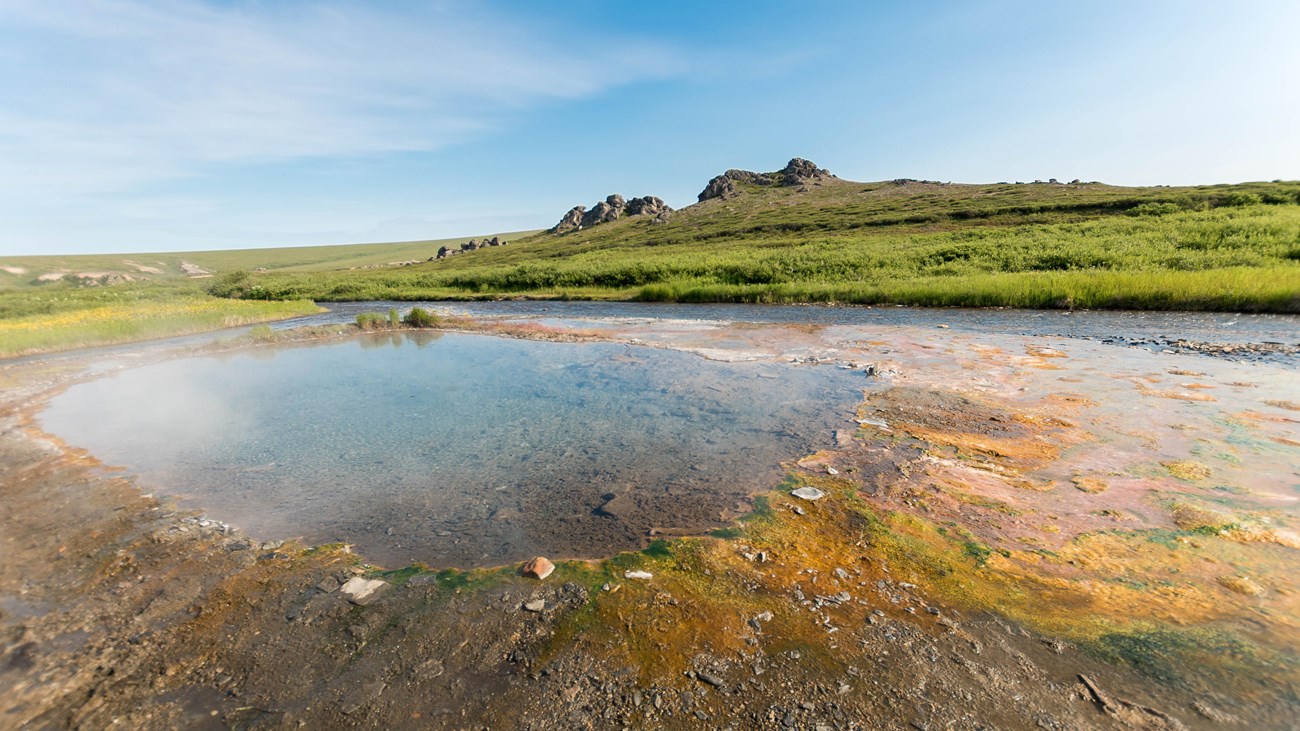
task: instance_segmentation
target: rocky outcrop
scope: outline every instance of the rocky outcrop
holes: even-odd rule
[[[490,238],[485,238],[481,240],[473,239],[460,245],[458,248],[450,248],[446,246],[440,247],[435,257],[429,260],[444,259],[450,256],[466,252],[474,251],[479,249],[484,248],[508,245],[508,241],[503,240],[495,236]]]
[[[801,158],[793,158],[782,170],[766,173],[757,173],[745,170],[732,169],[710,180],[706,187],[697,197],[700,202],[716,198],[726,199],[736,196],[739,191],[737,186],[742,184],[757,185],[776,185],[788,187],[801,186],[836,177],[828,170],[817,167],[815,163]]]
[[[579,205],[570,209],[555,226],[550,229],[549,232],[558,234],[565,233],[580,228],[586,211],[586,206]]]
[[[603,223],[614,221],[622,216],[626,207],[626,202],[620,194],[612,194],[603,201],[598,203],[585,213],[580,222],[580,228],[586,228]]]
[[[569,210],[561,220],[548,231],[554,234],[561,234],[617,220],[624,217],[641,216],[654,216],[656,221],[673,211],[663,200],[655,196],[645,196],[628,200],[618,194],[613,194],[589,209],[584,206],[576,206]]]

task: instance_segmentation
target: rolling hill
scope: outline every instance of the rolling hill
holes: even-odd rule
[[[941,305],[1300,311],[1300,181],[1183,187],[1123,187],[1081,182],[964,184],[911,180],[860,183],[825,175],[790,180],[786,170],[762,174],[733,170],[711,181],[700,202],[667,215],[623,217],[563,233],[541,232],[519,239],[510,247],[485,249],[415,266],[354,271],[278,271],[226,279],[220,293],[239,298],[340,300],[532,297],[698,301],[895,303]]]

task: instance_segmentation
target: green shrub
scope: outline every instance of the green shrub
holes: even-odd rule
[[[396,308],[389,308],[388,315],[389,326],[394,329],[400,326],[400,319],[399,314]]]
[[[275,335],[269,325],[258,325],[250,329],[249,334],[250,338],[255,342],[268,342],[275,339]]]
[[[414,307],[403,320],[407,326],[415,328],[424,328],[431,327],[437,324],[438,320],[436,316],[420,307]]]
[[[232,298],[244,298],[252,286],[249,271],[238,269],[219,274],[208,289],[209,293],[217,297]]]
[[[1235,192],[1223,197],[1221,205],[1232,207],[1242,207],[1261,204],[1263,199],[1258,194],[1247,192]]]
[[[1164,203],[1150,202],[1135,206],[1127,211],[1128,215],[1137,216],[1158,216],[1171,214],[1180,212],[1183,208],[1175,203],[1166,202]]]
[[[356,323],[359,328],[363,330],[368,330],[383,329],[386,322],[384,317],[375,313],[359,313],[356,317]]]

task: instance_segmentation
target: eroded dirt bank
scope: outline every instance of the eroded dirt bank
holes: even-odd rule
[[[863,374],[864,403],[825,453],[789,456],[787,480],[759,497],[753,517],[713,537],[654,540],[645,551],[594,562],[564,562],[543,582],[517,576],[513,567],[465,572],[417,567],[371,567],[343,546],[274,545],[176,511],[119,476],[35,430],[29,415],[49,393],[85,375],[86,362],[26,363],[0,369],[4,395],[0,441],[0,724],[6,727],[151,728],[443,727],[448,728],[1287,728],[1299,709],[1296,509],[1298,390],[1292,371],[1050,339],[964,335],[917,329],[628,321],[492,327],[528,337],[603,338],[690,350],[708,357],[774,359],[795,368],[853,366]],[[365,606],[352,603],[336,587],[354,575],[382,579],[386,589]],[[814,486],[825,496],[805,501],[790,492]]]

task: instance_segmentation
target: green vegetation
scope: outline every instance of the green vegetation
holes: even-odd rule
[[[438,323],[439,318],[421,307],[414,307],[403,320],[406,325],[416,328],[425,328],[434,326]]]
[[[0,292],[0,357],[73,348],[94,346],[179,335],[312,314],[320,308],[308,301],[248,301],[223,299],[211,296],[186,283],[166,284],[135,283],[110,287],[81,288],[65,284],[52,285],[37,290]]]
[[[435,254],[440,246],[462,244],[469,237],[389,243],[155,253],[74,255],[0,256],[0,290],[48,286],[38,280],[45,275],[113,272],[142,281],[163,281],[191,277],[182,267],[182,263],[193,265],[206,272],[218,275],[236,270],[301,271],[347,270],[356,267],[379,267],[413,261],[424,261]],[[499,237],[512,241],[535,232],[500,232]]]
[[[505,234],[513,243],[429,262],[440,241],[168,254],[9,257],[0,262],[0,356],[167,336],[308,314],[319,301],[466,299],[525,297],[693,302],[816,302],[1047,308],[1109,308],[1300,312],[1300,181],[1191,187],[1123,188],[1092,183],[960,185],[912,181],[865,183],[833,180],[803,188],[743,185],[735,198],[710,200],[676,212],[664,223],[637,216],[560,236]],[[365,329],[396,328],[398,313],[357,318]],[[416,327],[435,325],[434,317],[421,311],[399,322]]]
[[[237,297],[328,300],[497,298],[514,296],[694,302],[801,302],[894,303],[933,306],[978,306],[1300,311],[1300,183],[1282,182],[1188,188],[1122,188],[1098,184],[954,185],[910,181],[866,184],[834,181],[801,192],[792,188],[749,186],[738,198],[710,200],[677,212],[666,223],[654,224],[645,217],[625,219],[565,235],[536,234],[511,245],[407,267],[358,271],[278,272],[249,276]]]

